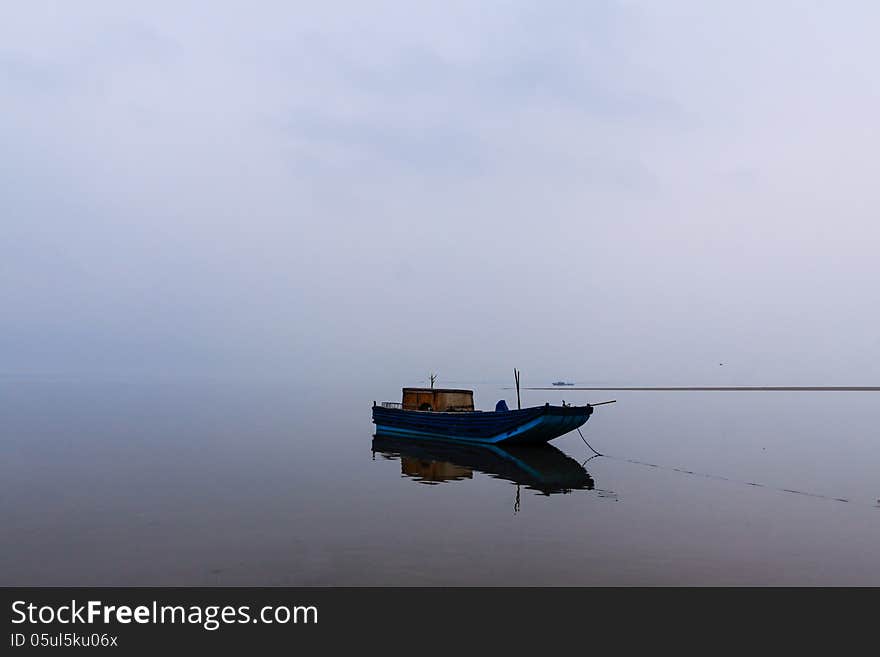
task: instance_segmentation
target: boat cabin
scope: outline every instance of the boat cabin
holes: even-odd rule
[[[443,412],[474,411],[473,390],[455,389],[421,388],[402,388],[402,409],[407,410],[417,410]]]

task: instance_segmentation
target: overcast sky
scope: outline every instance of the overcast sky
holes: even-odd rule
[[[211,376],[381,377],[410,384],[432,369],[448,380],[497,380],[517,365],[528,383],[567,379],[632,383],[877,384],[880,380],[879,284],[880,6],[873,2],[561,2],[154,2],[4,2],[0,19],[0,374]]]

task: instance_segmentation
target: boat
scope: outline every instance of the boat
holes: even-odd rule
[[[572,386],[575,384],[574,383],[562,381],[557,381],[550,384],[553,386]]]
[[[509,481],[546,495],[565,493],[575,490],[594,490],[594,480],[581,464],[551,445],[501,447],[496,445],[484,445],[432,440],[411,440],[377,435],[373,438],[372,451],[388,458],[400,460],[402,475],[419,483],[436,484],[472,479],[474,471],[484,473],[496,478]]]
[[[495,445],[531,445],[545,443],[580,427],[588,420],[594,410],[590,403],[583,406],[547,404],[510,411],[504,400],[498,402],[494,411],[474,410],[473,391],[460,389],[403,388],[402,402],[373,402],[372,417],[378,435],[436,439]]]

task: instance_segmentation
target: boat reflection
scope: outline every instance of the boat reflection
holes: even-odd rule
[[[422,440],[400,439],[376,435],[373,440],[372,449],[374,454],[379,453],[390,459],[399,458],[401,463],[401,473],[421,483],[432,484],[473,478],[473,471],[483,472],[493,477],[510,481],[546,495],[565,493],[575,490],[592,490],[595,482],[582,465],[556,448],[546,444],[526,447],[502,447],[490,445],[476,445]]]

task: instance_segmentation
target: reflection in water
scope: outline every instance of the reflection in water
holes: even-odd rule
[[[573,490],[593,490],[594,482],[588,472],[576,461],[551,445],[507,447],[461,444],[423,440],[412,440],[392,438],[376,435],[373,440],[372,450],[392,459],[400,458],[402,474],[421,483],[433,484],[472,478],[475,470],[494,477],[507,480],[547,495],[569,492]]]

